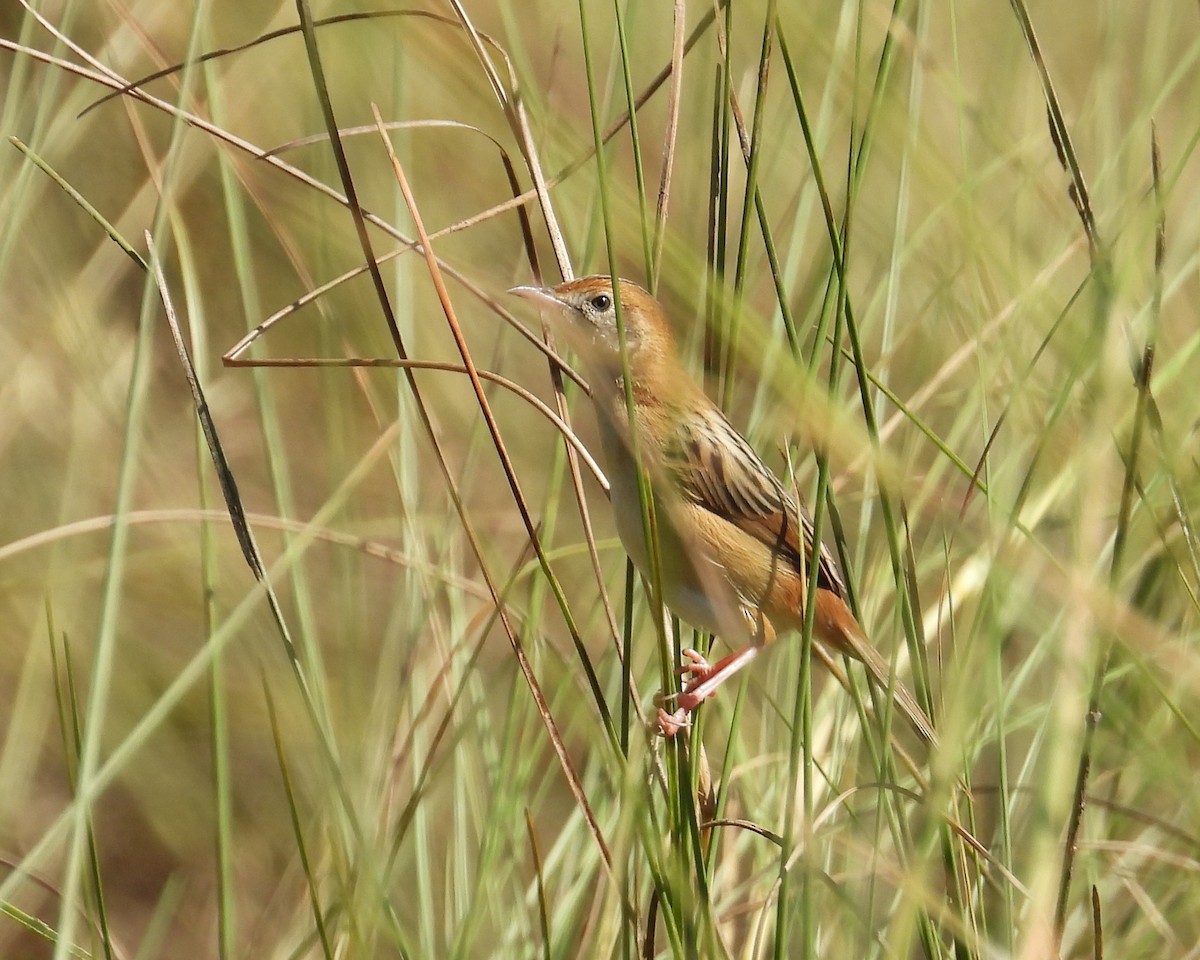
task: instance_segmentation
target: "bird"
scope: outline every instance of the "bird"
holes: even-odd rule
[[[560,332],[580,357],[591,388],[617,532],[634,565],[649,582],[654,582],[639,490],[638,464],[648,479],[657,539],[658,579],[664,604],[686,623],[741,647],[712,664],[695,650],[682,651],[687,662],[679,670],[688,677],[671,713],[659,708],[659,728],[670,737],[689,723],[691,713],[727,679],[757,656],[781,632],[803,629],[809,575],[817,576],[813,622],[814,652],[832,668],[835,653],[863,662],[874,685],[891,695],[898,711],[927,745],[936,743],[935,727],[912,693],[894,677],[887,661],[874,647],[848,605],[846,582],[830,550],[816,539],[811,517],[686,369],[678,353],[664,309],[646,289],[629,280],[595,274],[550,286],[517,286],[508,291],[546,309],[551,328]]]

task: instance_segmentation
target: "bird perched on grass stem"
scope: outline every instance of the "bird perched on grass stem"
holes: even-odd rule
[[[636,467],[639,458],[652,487],[662,601],[692,626],[746,644],[712,665],[691,649],[683,672],[690,675],[672,714],[660,709],[660,727],[670,736],[686,723],[689,713],[783,630],[803,629],[808,573],[817,576],[813,632],[817,654],[832,664],[831,650],[864,662],[874,683],[892,695],[899,711],[924,741],[935,742],[933,725],[912,694],[892,678],[888,663],[870,644],[846,602],[846,588],[836,562],[824,546],[815,542],[811,519],[685,369],[678,356],[663,309],[646,290],[629,281],[594,275],[547,288],[517,287],[509,291],[550,309],[564,322],[555,323],[583,359],[596,405],[618,535],[643,576],[652,579]],[[631,432],[625,373],[627,363],[635,432]],[[617,296],[624,336],[625,362],[618,333]]]

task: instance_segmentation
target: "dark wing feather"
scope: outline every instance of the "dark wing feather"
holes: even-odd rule
[[[708,416],[680,424],[678,433],[666,447],[666,468],[684,498],[722,517],[773,548],[788,562],[800,569],[813,564],[814,531],[810,516],[787,492],[781,483],[744,439],[719,411],[713,410]],[[823,543],[816,550],[817,584],[843,598],[846,593],[845,584],[837,564]]]

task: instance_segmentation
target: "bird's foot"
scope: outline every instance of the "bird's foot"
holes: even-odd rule
[[[715,689],[696,692],[715,672],[716,667],[708,662],[704,656],[694,649],[685,649],[682,655],[689,661],[678,668],[677,674],[691,678],[679,694],[666,696],[660,699],[660,703],[673,700],[677,703],[678,707],[673,713],[669,713],[660,706],[657,719],[660,731],[665,737],[673,737],[683,728],[690,726],[690,714],[706,699],[714,695]]]
[[[691,678],[678,697],[679,706],[686,711],[691,711],[702,702],[715,694],[715,688],[710,688],[697,692],[717,671],[717,666],[709,663],[705,657],[694,649],[685,649],[682,655],[689,661],[678,668],[677,674]]]
[[[689,712],[681,708],[672,713],[668,713],[664,708],[660,707],[657,716],[657,721],[660,733],[667,738],[672,738],[678,734],[680,730],[689,727],[691,722]]]

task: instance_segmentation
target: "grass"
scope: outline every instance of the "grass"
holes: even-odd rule
[[[509,3],[353,11],[301,2],[257,9],[66,3],[48,21],[17,5],[1,13],[4,167],[0,351],[0,607],[5,613],[0,676],[0,953],[6,956],[787,957],[1195,956],[1200,819],[1196,806],[1197,595],[1195,402],[1196,43],[1175,16],[1151,6],[819,5],[768,3],[648,5]],[[906,683],[930,694],[942,742],[930,755],[910,742],[849,664],[844,689],[790,636],[709,705],[676,743],[650,736],[646,722],[692,634],[685,623],[666,628],[615,539],[602,484],[578,449],[596,444],[585,384],[504,289],[588,272],[617,273],[651,286],[668,308],[689,364],[768,461],[793,480],[848,574],[860,619]]]

